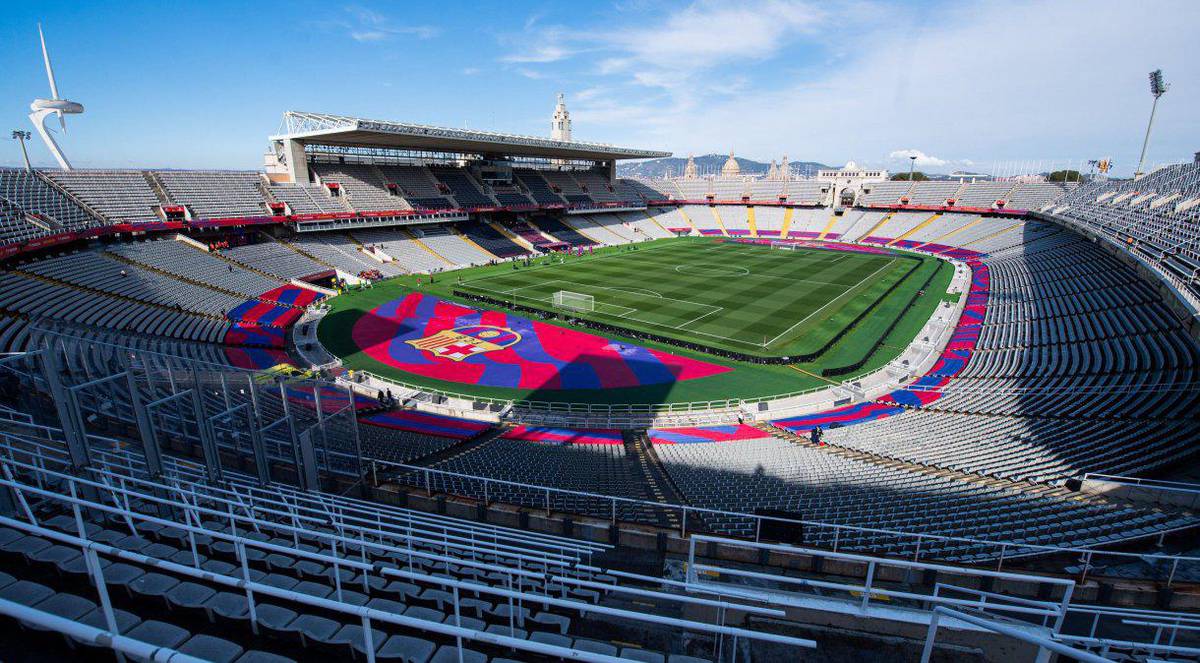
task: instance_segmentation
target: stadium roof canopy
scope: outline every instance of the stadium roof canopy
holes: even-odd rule
[[[599,143],[557,141],[544,137],[442,127],[314,113],[287,111],[284,115],[282,134],[271,136],[272,141],[296,141],[300,143],[336,146],[490,154],[513,156],[609,161],[671,156],[669,152],[635,149]]]

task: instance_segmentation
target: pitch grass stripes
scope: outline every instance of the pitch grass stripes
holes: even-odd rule
[[[767,247],[727,243],[689,242],[611,254],[603,258],[577,260],[483,277],[459,283],[459,290],[521,305],[551,310],[554,293],[563,290],[594,296],[595,310],[579,317],[738,352],[777,356],[810,354],[822,347],[912,269],[913,258],[815,250],[783,251]]]
[[[394,369],[371,358],[352,339],[351,328],[371,309],[415,291],[455,300],[458,280],[469,281],[490,276],[513,274],[511,264],[481,266],[438,275],[433,279],[404,274],[375,284],[374,288],[346,292],[330,300],[331,311],[321,322],[318,332],[322,345],[341,358],[348,369],[371,371],[395,380],[484,397],[598,404],[673,403],[733,398],[757,398],[823,386],[829,383],[815,376],[828,368],[849,365],[867,356],[867,361],[855,374],[864,374],[877,369],[894,359],[914,338],[941,301],[954,273],[952,265],[933,258],[922,258],[920,269],[900,282],[897,290],[886,296],[843,336],[812,362],[795,365],[804,373],[787,366],[729,361],[734,370],[707,378],[633,388],[547,391],[543,389],[530,390],[453,384]],[[670,344],[659,344],[634,338],[634,334],[617,332],[610,337],[626,342],[719,364],[726,361],[709,351],[694,351]],[[713,246],[717,241],[699,238],[674,238],[639,244],[638,254],[684,244]],[[594,255],[567,259],[574,264],[603,260],[610,255],[628,253],[628,246],[597,248]],[[927,294],[910,303],[911,294],[920,289],[930,271],[938,272]],[[901,316],[901,321],[879,346],[879,339],[895,316]],[[541,256],[533,261],[536,266],[562,260],[560,256]],[[542,273],[540,267],[522,269],[529,274]],[[491,308],[504,309],[502,302]]]

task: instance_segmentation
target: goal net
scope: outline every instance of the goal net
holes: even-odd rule
[[[594,310],[594,298],[590,295],[561,290],[554,293],[553,298],[553,304],[555,307],[578,312],[590,312]]]

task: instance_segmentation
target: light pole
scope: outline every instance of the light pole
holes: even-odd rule
[[[908,181],[912,182],[913,180],[915,161],[917,157],[914,155],[909,155],[910,163],[910,171]]]
[[[1161,69],[1157,69],[1149,74],[1150,85],[1152,94],[1154,99],[1151,113],[1147,127],[1141,152],[1137,168],[1134,175],[1135,180],[1142,175],[1142,170],[1145,156],[1159,98],[1167,91],[1169,87],[1163,80]]]
[[[31,139],[31,132],[20,130],[13,130],[12,133],[11,138],[19,141],[20,143],[27,171],[32,169],[25,144],[25,140]]]

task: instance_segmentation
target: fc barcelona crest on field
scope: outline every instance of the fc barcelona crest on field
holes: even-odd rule
[[[472,325],[443,330],[429,336],[404,342],[414,347],[430,353],[435,357],[457,361],[461,361],[473,356],[510,347],[522,339],[520,334],[508,328],[485,325]]]

